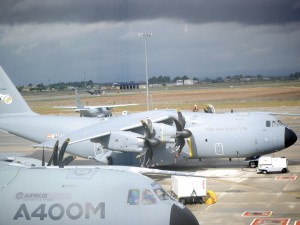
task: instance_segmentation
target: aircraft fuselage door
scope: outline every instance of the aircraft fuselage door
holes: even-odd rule
[[[223,144],[221,143],[215,143],[215,151],[216,155],[223,155],[224,154],[223,149]]]

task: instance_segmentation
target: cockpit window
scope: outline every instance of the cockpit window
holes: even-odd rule
[[[140,193],[138,189],[131,189],[130,191],[129,189],[127,203],[130,205],[138,205],[139,203],[139,199]]]
[[[273,127],[284,126],[284,125],[280,120],[276,121],[275,120],[271,121],[267,120],[269,121],[266,121],[266,127]]]
[[[156,202],[156,201],[151,191],[149,190],[143,190],[142,199],[143,204],[146,205],[155,204]]]
[[[277,121],[280,126],[286,126],[279,120]]]
[[[166,200],[170,199],[169,195],[161,188],[157,189],[154,190],[156,194],[160,200]]]

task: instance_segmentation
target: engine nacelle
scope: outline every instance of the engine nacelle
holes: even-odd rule
[[[144,145],[144,140],[138,137],[143,137],[139,135],[139,134],[128,131],[114,131],[110,133],[109,139],[107,144],[107,148],[111,150],[119,151],[124,152],[141,152]]]
[[[176,127],[161,123],[155,123],[154,122],[153,127],[155,131],[155,138],[158,138],[163,144],[163,142],[168,143],[173,143],[175,142],[176,132]]]

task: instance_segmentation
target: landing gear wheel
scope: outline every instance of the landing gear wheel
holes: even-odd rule
[[[258,162],[252,161],[250,162],[249,163],[249,168],[256,168],[257,167],[257,163]]]

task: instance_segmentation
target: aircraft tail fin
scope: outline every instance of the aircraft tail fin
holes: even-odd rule
[[[76,101],[76,105],[77,109],[84,109],[84,107],[81,103],[79,95],[77,89],[75,89]]]
[[[13,83],[5,72],[1,66],[0,67],[0,116],[4,116],[25,115],[23,114],[29,115],[36,114],[30,108]]]

